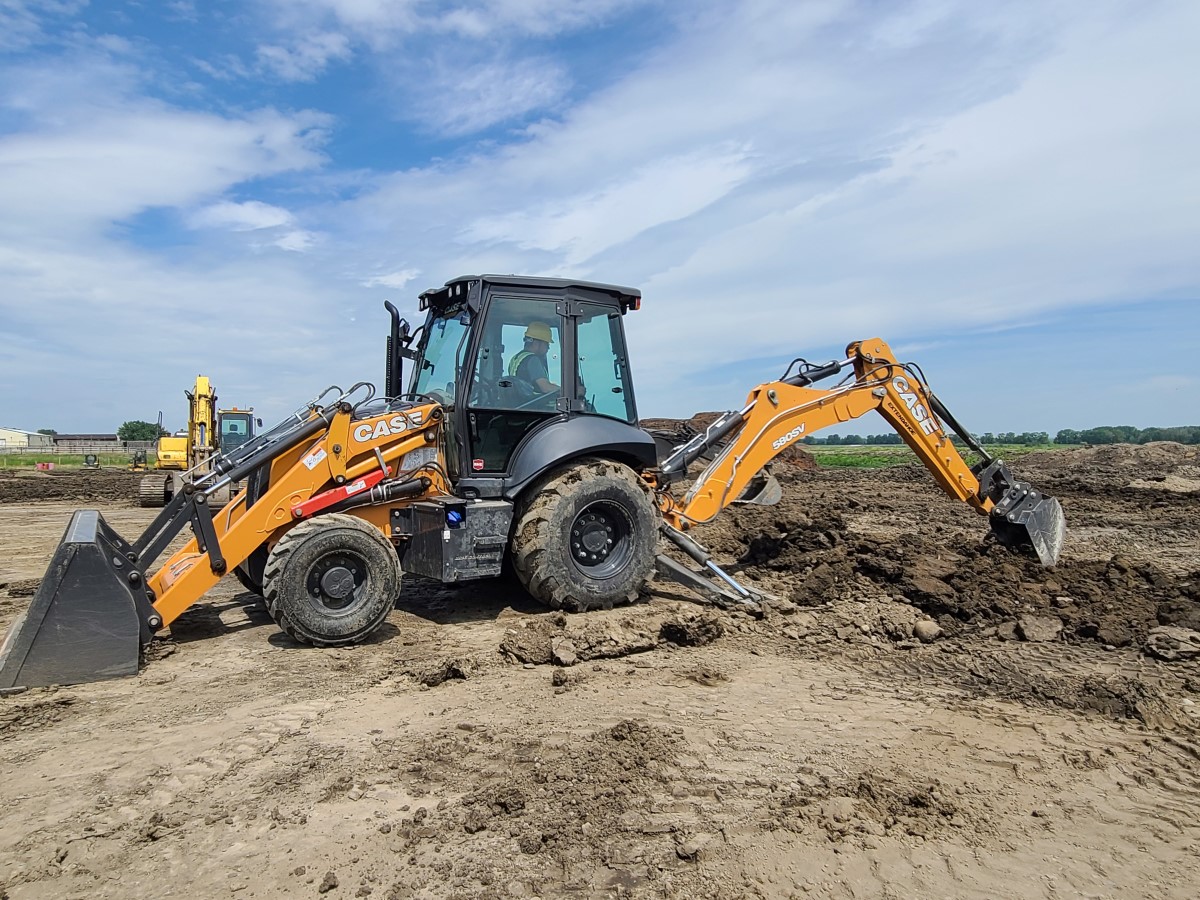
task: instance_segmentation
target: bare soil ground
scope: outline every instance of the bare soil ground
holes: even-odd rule
[[[0,698],[0,897],[376,897],[385,898],[1196,897],[1200,890],[1200,664],[1153,629],[1200,629],[1200,462],[1191,448],[1154,445],[1032,455],[1019,472],[1062,500],[1071,527],[1061,566],[1048,572],[984,541],[985,521],[941,496],[923,469],[790,471],[779,507],[736,509],[698,533],[738,575],[781,597],[761,619],[709,609],[670,584],[657,584],[642,604],[606,613],[548,614],[505,581],[448,588],[410,578],[389,623],[367,646],[320,651],[291,644],[232,579],[178,621],[136,678]],[[0,483],[0,627],[7,627],[25,603],[79,499],[35,500]],[[82,487],[126,537],[135,535],[153,516],[128,502],[134,490],[90,482]]]

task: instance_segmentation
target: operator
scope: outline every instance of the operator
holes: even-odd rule
[[[508,374],[514,377],[522,393],[530,399],[547,394],[556,394],[559,390],[559,386],[548,379],[547,355],[549,346],[553,341],[550,327],[543,322],[534,321],[527,326],[524,336],[524,349],[513,356],[509,363]]]

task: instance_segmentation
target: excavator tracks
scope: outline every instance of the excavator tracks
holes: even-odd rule
[[[167,476],[160,475],[150,475],[143,477],[139,484],[138,497],[139,506],[145,508],[160,508],[166,504],[166,490]]]

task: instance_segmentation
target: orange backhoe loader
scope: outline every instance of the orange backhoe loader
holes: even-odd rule
[[[9,632],[0,651],[0,688],[82,682],[136,673],[142,648],[229,573],[258,594],[281,629],[300,642],[323,646],[361,642],[386,619],[400,591],[401,570],[447,582],[498,576],[507,556],[528,593],[551,607],[580,611],[631,601],[656,570],[726,604],[756,605],[761,598],[720,569],[686,531],[737,500],[778,501],[778,485],[762,477],[768,462],[804,435],[876,410],[890,422],[948,492],[987,516],[996,539],[1053,566],[1061,549],[1065,525],[1058,501],[1040,494],[977,446],[931,392],[916,366],[900,363],[878,338],[850,344],[845,359],[819,366],[796,359],[780,379],[754,388],[745,404],[660,459],[653,438],[639,427],[623,329],[624,315],[641,307],[639,291],[598,283],[512,276],[470,276],[420,294],[425,323],[413,333],[392,304],[384,396],[365,383],[327,391],[267,432],[212,460],[209,469],[186,483],[136,541],[126,542],[93,510],[76,511],[28,610]],[[944,430],[949,426],[983,458],[967,466]],[[209,498],[238,480],[247,485],[224,509],[214,510]],[[680,499],[672,491],[701,457],[712,460]],[[696,562],[694,569],[658,551],[663,538]],[[159,558],[186,527],[191,540],[160,564]],[[405,359],[413,361],[409,385],[401,384]],[[841,377],[833,388],[817,389],[815,382]]]

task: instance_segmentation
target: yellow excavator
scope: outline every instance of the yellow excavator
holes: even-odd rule
[[[184,392],[189,402],[188,427],[172,435],[160,437],[156,445],[156,459],[153,472],[145,476],[139,483],[138,501],[140,506],[152,508],[163,507],[181,490],[189,477],[207,472],[210,461],[217,453],[230,453],[254,437],[256,423],[261,424],[253,415],[253,408],[218,409],[218,398],[208,376],[198,375],[193,390]],[[224,506],[240,488],[240,484],[232,483],[210,496],[209,503],[214,506]]]
[[[741,409],[725,413],[703,432],[660,456],[653,438],[640,428],[622,323],[642,302],[635,289],[581,281],[509,276],[467,276],[420,294],[425,323],[413,332],[391,303],[385,387],[380,397],[365,381],[345,390],[332,386],[274,427],[234,449],[214,454],[205,472],[192,472],[140,538],[126,542],[95,509],[76,512],[27,611],[10,630],[0,651],[0,688],[82,682],[137,673],[141,649],[229,573],[261,596],[281,630],[299,642],[320,646],[353,644],[372,634],[389,614],[401,589],[401,570],[449,583],[498,576],[507,558],[529,594],[550,607],[581,611],[632,601],[656,571],[724,604],[757,607],[765,598],[721,569],[687,532],[736,501],[777,502],[780,488],[762,476],[770,460],[809,433],[877,410],[898,431],[945,491],[987,516],[994,539],[1051,567],[1058,559],[1066,531],[1060,504],[1014,476],[975,442],[934,395],[916,365],[900,362],[879,338],[850,343],[844,358],[818,365],[795,359],[779,379],[754,387]],[[211,496],[243,479],[246,487],[215,515]],[[969,467],[952,443],[947,428],[978,453],[981,461]],[[676,491],[700,458],[711,460],[680,497]],[[163,562],[168,546],[187,527],[192,537]],[[677,547],[693,566],[660,552],[661,541]],[[401,372],[406,359],[413,367],[406,387]]]

